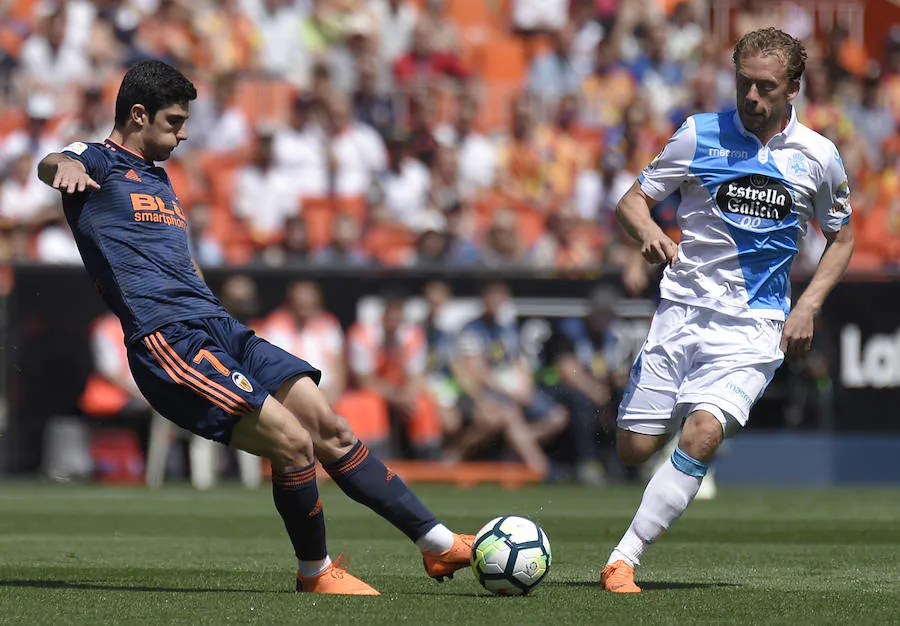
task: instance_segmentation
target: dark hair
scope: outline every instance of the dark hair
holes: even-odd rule
[[[152,122],[158,111],[174,104],[187,103],[196,99],[197,92],[193,84],[175,68],[161,61],[151,60],[135,63],[126,73],[119,88],[115,108],[115,123],[120,126],[126,123],[135,104],[144,105]]]
[[[732,57],[735,67],[738,67],[740,60],[746,56],[756,53],[765,56],[773,54],[779,56],[785,64],[787,77],[791,81],[799,81],[805,69],[807,54],[802,42],[781,30],[771,27],[767,27],[750,32],[741,37],[734,49]]]

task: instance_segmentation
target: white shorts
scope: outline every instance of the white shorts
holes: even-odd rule
[[[765,390],[784,358],[780,345],[784,322],[766,319],[733,317],[710,309],[662,300],[652,321],[648,336],[635,362],[619,408],[617,423],[619,428],[643,434],[660,435],[677,431],[685,417],[697,409],[707,410],[718,418],[727,437],[746,424],[752,407]]]

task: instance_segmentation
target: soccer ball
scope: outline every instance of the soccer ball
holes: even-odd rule
[[[487,590],[499,595],[523,595],[529,593],[548,573],[551,562],[551,550],[548,537],[538,524],[524,517],[512,516],[502,516],[492,520],[480,529],[475,538],[471,560],[472,566],[479,581]]]

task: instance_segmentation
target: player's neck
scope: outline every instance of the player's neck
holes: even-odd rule
[[[763,146],[765,146],[777,135],[781,133],[786,129],[790,122],[792,113],[792,110],[789,108],[779,123],[774,125],[770,128],[753,133],[756,136]]]
[[[118,128],[114,128],[110,134],[109,139],[114,143],[124,148],[136,156],[147,160],[145,154],[142,142],[138,136],[132,133],[127,134]]]

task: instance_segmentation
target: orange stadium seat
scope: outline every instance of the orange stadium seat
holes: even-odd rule
[[[364,442],[376,442],[386,440],[390,435],[389,411],[385,400],[379,395],[369,390],[351,390],[344,393],[335,404],[334,412],[344,417],[348,421],[357,437]]]
[[[369,251],[373,258],[383,265],[391,267],[396,267],[405,265],[414,257],[415,235],[409,228],[402,224],[385,223],[374,225],[369,231],[365,239],[365,246]]]
[[[246,114],[251,123],[286,123],[289,119],[294,92],[293,87],[287,82],[274,79],[249,77],[239,78],[235,86],[235,100],[237,104]]]
[[[326,247],[331,241],[333,222],[337,214],[335,205],[330,198],[302,198],[301,209],[301,214],[306,224],[308,244],[311,249],[316,250]]]

